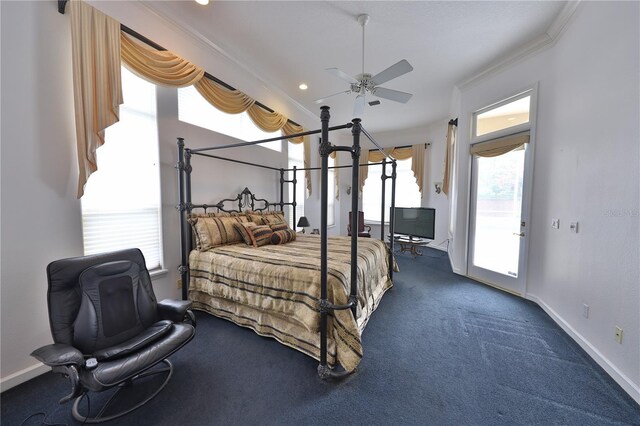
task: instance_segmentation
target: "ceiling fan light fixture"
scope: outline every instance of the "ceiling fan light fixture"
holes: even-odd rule
[[[308,89],[308,85],[304,83],[300,83],[302,84],[298,84],[300,85],[298,86],[300,90],[306,90]]]

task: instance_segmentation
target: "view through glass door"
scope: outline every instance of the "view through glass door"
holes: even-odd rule
[[[532,166],[532,147],[530,143],[533,91],[527,91],[474,113],[473,132],[474,136],[470,151],[473,159],[472,167],[471,195],[467,269],[469,276],[485,283],[519,295],[524,296],[526,291],[527,243],[529,226],[527,215],[529,208],[530,181]]]
[[[528,229],[526,219],[523,214],[523,195],[527,146],[523,144],[522,148],[494,157],[489,158],[474,156],[473,166],[473,183],[469,262],[468,273],[472,277],[515,293],[523,295],[526,287],[521,267],[526,260],[523,256]]]

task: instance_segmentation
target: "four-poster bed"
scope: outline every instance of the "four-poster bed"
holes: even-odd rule
[[[178,179],[180,223],[182,298],[194,300],[194,307],[251,328],[259,334],[273,337],[283,343],[319,360],[318,373],[321,378],[341,377],[354,371],[362,356],[361,333],[385,291],[391,287],[395,262],[393,256],[393,237],[385,243],[384,226],[379,240],[358,238],[356,232],[350,237],[327,237],[328,157],[333,151],[351,152],[352,162],[350,166],[352,170],[352,211],[357,209],[359,195],[360,135],[364,134],[383,152],[375,140],[362,128],[360,118],[344,125],[329,127],[329,107],[321,107],[321,129],[257,141],[200,149],[185,148],[183,139],[178,137]],[[203,231],[189,226],[200,221],[214,221],[217,225],[206,229],[230,229],[231,222],[243,223],[262,220],[255,212],[261,210],[267,223],[270,208],[292,206],[294,225],[296,200],[284,203],[284,183],[297,185],[296,172],[309,169],[283,169],[215,156],[205,151],[245,146],[321,133],[320,152],[321,211],[320,236],[298,235],[296,240],[283,245],[248,247],[241,244],[227,245],[223,237],[220,245],[192,251],[193,235]],[[255,197],[247,188],[234,199],[226,199],[212,205],[192,203],[191,194],[192,155],[202,156],[269,169],[280,172],[280,201],[272,203]],[[389,232],[393,235],[395,195],[396,161],[388,155],[382,162],[382,186],[384,192],[386,179],[392,179],[391,215]],[[329,131],[351,128],[353,146],[334,146],[329,141]],[[208,208],[214,208],[223,215],[207,214]],[[229,209],[225,202],[237,202],[237,208]],[[383,221],[385,216],[385,201],[383,196],[381,209]],[[386,176],[386,165],[390,162],[393,171]],[[358,228],[357,214],[352,220],[352,227]],[[293,178],[287,181],[284,174],[290,170]],[[204,209],[204,215],[192,213],[196,209]],[[333,368],[338,365],[345,370],[339,372]]]

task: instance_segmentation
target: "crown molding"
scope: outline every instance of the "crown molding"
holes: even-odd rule
[[[465,90],[474,86],[481,81],[490,76],[496,74],[522,60],[530,56],[554,45],[564,32],[575,12],[582,0],[572,0],[567,3],[553,21],[544,33],[510,53],[497,60],[491,65],[476,73],[472,76],[455,85],[461,90]]]
[[[317,121],[319,118],[319,113],[315,114],[300,103],[294,99],[272,82],[256,74],[249,65],[241,61],[212,41],[194,27],[180,19],[170,17],[163,12],[158,10],[146,2],[138,2],[152,14],[169,26],[179,31],[196,40],[202,45],[220,55],[242,69],[246,73],[257,81],[267,89],[275,94],[279,97],[310,118]],[[287,117],[297,121],[296,117]],[[263,100],[256,99],[261,102]]]

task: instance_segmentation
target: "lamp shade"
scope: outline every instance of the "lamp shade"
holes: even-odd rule
[[[297,227],[306,227],[310,226],[310,224],[308,220],[305,216],[301,216],[297,224]]]

